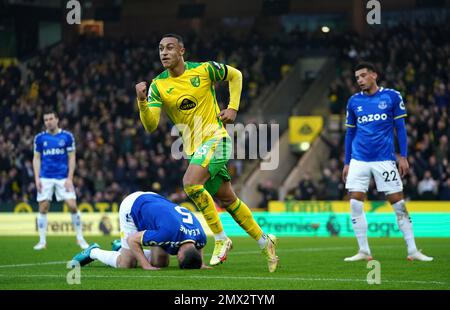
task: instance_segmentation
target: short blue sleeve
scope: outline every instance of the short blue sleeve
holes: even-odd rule
[[[352,108],[352,102],[351,97],[348,101],[347,105],[346,118],[346,124],[344,124],[348,127],[356,127],[356,118],[354,112]]]
[[[71,152],[75,151],[75,140],[72,134],[68,132],[67,135],[67,141],[66,148],[67,152]]]
[[[407,116],[407,113],[406,108],[401,95],[398,91],[390,91],[390,96],[392,100],[393,106],[393,115],[394,119],[402,118]]]
[[[41,153],[42,153],[42,145],[40,140],[41,135],[36,135],[34,139],[34,152]]]
[[[164,229],[161,229],[157,230],[145,230],[144,234],[142,235],[141,244],[144,246],[160,246],[167,245],[167,242],[170,240],[172,236],[169,231],[168,231]]]

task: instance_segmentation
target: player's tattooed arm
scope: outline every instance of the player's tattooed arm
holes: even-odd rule
[[[141,241],[144,231],[141,231],[129,236],[127,239],[131,251],[144,270],[159,270],[159,268],[155,267],[154,267],[150,264],[145,256],[142,248]]]

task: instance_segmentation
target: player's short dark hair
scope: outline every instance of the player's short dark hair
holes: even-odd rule
[[[48,108],[44,110],[42,116],[49,115],[47,114],[52,114],[56,117],[54,118],[59,118],[57,112],[53,109]]]
[[[195,247],[191,247],[185,250],[183,259],[179,261],[179,265],[180,269],[200,269],[202,265],[202,259],[199,249],[198,251]]]
[[[368,69],[366,70],[370,71],[378,73],[376,68],[374,64],[370,62],[359,62],[355,67],[354,71],[357,71],[363,69]]]
[[[178,42],[180,45],[184,45],[184,42],[182,36],[174,33],[168,33],[170,34],[165,34],[161,37],[163,38],[161,39],[169,37],[176,38]]]

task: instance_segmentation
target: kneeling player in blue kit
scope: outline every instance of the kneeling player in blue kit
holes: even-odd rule
[[[181,269],[190,269],[209,268],[203,264],[203,256],[202,249],[206,244],[206,235],[199,221],[189,210],[176,204],[153,192],[136,192],[127,196],[120,205],[119,214],[121,245],[120,251],[107,251],[100,249],[98,244],[91,244],[87,249],[76,255],[73,259],[73,263],[78,263],[83,266],[97,259],[105,264],[117,268],[135,268],[138,262],[144,270],[156,270],[169,265],[169,255],[176,255]],[[144,250],[142,246],[149,246],[151,250]]]

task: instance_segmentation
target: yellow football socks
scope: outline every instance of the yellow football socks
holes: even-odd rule
[[[263,232],[260,226],[256,223],[248,206],[242,201],[238,197],[238,199],[226,208],[227,210],[238,224],[254,239],[257,241],[263,236]]]
[[[214,234],[218,234],[223,232],[223,227],[221,222],[213,199],[209,192],[205,189],[203,185],[187,185],[184,189],[189,198],[194,202],[197,207],[202,213],[209,227]]]

